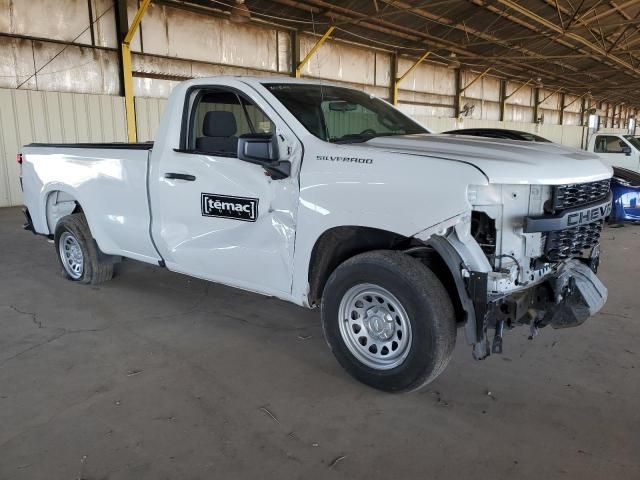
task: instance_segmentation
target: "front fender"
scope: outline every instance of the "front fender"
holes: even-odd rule
[[[467,195],[468,185],[486,185],[486,178],[476,169],[463,163],[434,158],[412,157],[367,149],[368,163],[327,161],[327,155],[306,154],[300,177],[300,193],[292,291],[293,297],[305,304],[308,291],[308,273],[312,249],[322,234],[330,229],[345,226],[368,227],[393,233],[407,238],[428,230],[433,233],[456,223],[472,210]],[[344,147],[328,146],[343,154]]]

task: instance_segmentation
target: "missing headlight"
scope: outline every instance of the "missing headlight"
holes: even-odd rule
[[[471,221],[471,234],[483,251],[488,257],[496,254],[496,235],[495,220],[489,217],[485,212],[473,211]]]

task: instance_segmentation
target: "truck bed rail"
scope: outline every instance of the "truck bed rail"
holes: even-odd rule
[[[58,148],[56,147],[70,148],[85,148],[89,149],[93,148],[98,149],[120,149],[143,150],[149,150],[153,148],[153,142],[130,143],[118,142],[114,142],[112,143],[32,143],[24,146],[29,147],[51,147]]]

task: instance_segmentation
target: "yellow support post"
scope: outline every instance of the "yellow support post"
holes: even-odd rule
[[[557,93],[565,87],[561,87],[553,91],[548,95],[541,100],[540,99],[539,104],[541,104],[551,97],[553,95],[556,93]]]
[[[151,1],[152,0],[143,0],[123,41],[121,46],[124,83],[125,103],[127,126],[128,141],[133,144],[137,141],[135,109],[133,90],[133,86],[132,63],[130,45],[145,12]]]
[[[586,92],[584,93],[569,103],[563,106],[562,110],[566,110],[566,109],[577,101],[583,98],[589,92]]]
[[[430,55],[431,51],[426,51],[404,74],[395,80],[393,85],[392,100],[393,105],[398,105],[398,92],[399,84],[410,74]]]
[[[295,77],[300,78],[302,69],[308,62],[314,54],[324,43],[329,37],[336,27],[330,26],[328,30],[325,33],[312,48],[301,62],[297,66],[295,72]]]
[[[481,74],[476,77],[469,83],[460,90],[459,94],[461,95],[464,91],[470,87],[476,82],[485,76],[493,67],[488,67],[488,68],[481,73]]]
[[[505,101],[511,97],[516,93],[522,89],[522,88],[531,83],[532,80],[530,79],[524,83],[522,84],[509,94],[505,96]]]

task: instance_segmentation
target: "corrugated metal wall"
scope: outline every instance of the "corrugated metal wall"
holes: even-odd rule
[[[14,157],[21,146],[33,142],[127,142],[125,115],[123,98],[117,96],[7,89],[0,89],[0,207],[23,204],[19,183],[19,169]],[[436,133],[456,128],[481,127],[511,128],[538,134],[557,142],[580,148],[584,132],[583,127],[572,125],[537,125],[532,123],[510,122],[471,118],[460,120],[453,118],[432,116],[421,112],[422,106],[404,105],[400,109]],[[135,98],[138,141],[152,141],[167,101],[159,98]],[[607,128],[602,131],[625,133],[625,129]]]
[[[159,125],[161,117],[167,102],[167,99],[157,98],[135,97],[136,115],[137,138],[139,142],[153,141],[155,137],[155,132]]]
[[[21,146],[33,142],[127,142],[124,103],[123,98],[115,96],[21,90],[0,89],[0,207],[23,204],[19,182],[19,170],[15,158]]]
[[[118,70],[114,0],[0,0],[0,81],[0,88],[12,88],[116,95],[121,94]],[[141,97],[166,98],[179,80],[224,74],[239,75],[288,75],[291,70],[291,32],[268,25],[230,23],[229,18],[152,1],[132,42],[135,96]],[[346,84],[383,98],[389,98],[393,56],[390,51],[329,38],[302,69],[302,76],[327,79]],[[412,115],[420,117],[454,117],[456,70],[446,66],[447,60],[432,54],[400,83],[399,102]],[[461,70],[461,83],[466,86],[462,99],[466,119],[494,122],[500,119],[500,79],[489,74],[478,79],[479,73]],[[524,125],[533,123],[535,86],[508,80],[505,122],[520,122]],[[562,94],[540,86],[539,97],[544,100],[538,110],[544,125],[559,124]],[[600,105],[602,127],[624,127],[633,111],[624,106],[605,103]],[[566,94],[565,105],[570,103],[562,122],[569,126],[581,123],[582,99]],[[150,139],[153,128],[156,104],[151,103],[148,118],[142,117],[141,138]],[[300,34],[300,52],[303,57],[318,40],[318,35]],[[400,76],[411,67],[416,58],[399,57],[396,71]],[[140,0],[127,0],[128,16],[132,19]]]
[[[120,95],[113,0],[46,0],[16,1],[0,0],[0,59],[0,88],[12,88]],[[291,32],[266,25],[230,23],[230,19],[152,1],[132,42],[135,96],[166,98],[179,80],[224,74],[241,75],[288,75],[291,70]],[[388,51],[329,38],[302,70],[303,76],[326,79],[347,84],[384,98],[389,98],[393,55]],[[401,104],[411,105],[414,116],[454,117],[455,69],[446,67],[444,59],[431,55],[400,83],[399,98]],[[466,87],[462,100],[467,119],[497,121],[500,116],[499,94],[501,81],[490,73],[477,81],[479,73],[462,69],[461,81]],[[508,98],[504,121],[529,123],[534,121],[534,86],[509,80],[507,87]],[[538,108],[546,124],[558,124],[560,119],[561,94],[540,86],[540,98],[546,98]],[[601,123],[603,127],[624,127],[632,111],[627,107],[606,103],[598,105],[604,112]],[[581,120],[581,102],[566,94],[566,103],[571,103],[564,115],[564,124],[577,125]],[[300,51],[304,56],[318,39],[318,35],[300,34]],[[416,58],[399,57],[397,68],[399,76],[408,70]],[[129,18],[133,18],[140,0],[127,0]]]

